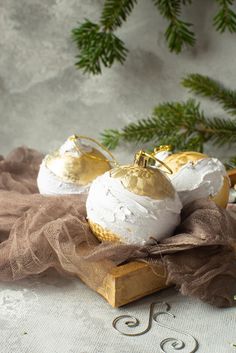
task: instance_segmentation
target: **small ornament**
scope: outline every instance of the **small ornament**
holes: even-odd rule
[[[113,169],[100,176],[94,180],[91,186],[86,204],[88,220],[93,233],[102,241],[115,241],[125,243],[135,243],[144,244],[150,237],[159,240],[172,235],[174,230],[180,221],[180,214],[182,206],[177,193],[168,178],[159,169],[148,166],[150,159],[157,159],[141,150],[136,154],[134,163],[131,165],[120,166]],[[166,165],[168,172],[172,171]],[[163,162],[159,162],[164,166]]]
[[[205,154],[190,151],[175,153],[163,158],[163,147],[160,151],[157,147],[154,151],[154,155],[159,159],[164,160],[167,165],[172,169],[173,173],[170,177],[171,181],[178,193],[183,204],[184,205],[199,198],[210,198],[218,205],[225,208],[227,205],[229,197],[230,183],[227,173],[223,164],[217,158],[210,158]]]
[[[233,169],[229,170],[228,171],[228,175],[230,179],[231,183],[231,187],[232,186],[236,185],[236,168]]]
[[[85,136],[73,135],[68,138],[62,146],[51,154],[46,155],[40,167],[37,181],[39,190],[41,194],[46,194],[50,195],[59,194],[77,194],[88,191],[91,182],[98,176],[111,169],[110,161],[97,149],[93,147],[94,143],[98,145],[114,160],[114,158],[106,148],[93,139]]]
[[[236,203],[236,185],[233,185],[235,186],[231,188],[230,191],[229,199],[229,203]]]

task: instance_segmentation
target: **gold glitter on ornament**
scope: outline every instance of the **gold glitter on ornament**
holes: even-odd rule
[[[230,188],[230,184],[229,179],[226,175],[224,178],[223,184],[220,190],[214,197],[210,197],[217,205],[223,208],[226,208],[228,204],[229,198]]]
[[[139,151],[141,152],[136,153],[134,164],[130,165],[120,166],[111,170],[110,173],[111,177],[118,178],[126,189],[135,194],[143,196],[147,196],[153,199],[159,200],[164,199],[168,197],[173,198],[175,194],[175,191],[171,183],[161,171],[157,169],[155,169],[148,165],[150,159],[155,159],[153,156],[148,154],[143,151]],[[169,173],[173,171],[162,162],[163,167],[167,169]]]
[[[79,141],[84,140],[88,140],[93,142],[97,144],[111,156],[114,162],[114,158],[110,152],[103,146],[95,140],[85,136],[75,135],[68,138],[68,141],[74,142],[74,146],[77,153],[71,153],[71,151],[61,153],[59,149],[45,157],[45,164],[48,169],[62,180],[64,181],[73,183],[81,185],[87,185],[98,176],[102,174],[111,169],[111,165],[109,160],[97,149],[92,146],[88,152]]]
[[[204,158],[208,158],[209,157],[205,154],[204,154],[197,152],[185,151],[187,152],[181,152],[172,154],[165,159],[165,163],[172,169],[173,173],[174,174],[179,171],[179,169],[183,167],[185,164],[189,163],[189,162],[194,164],[195,162]]]
[[[95,223],[94,223],[90,220],[88,220],[89,225],[94,235],[101,241],[107,241],[112,242],[121,243],[120,237],[112,232],[106,229],[105,229],[99,225]]]

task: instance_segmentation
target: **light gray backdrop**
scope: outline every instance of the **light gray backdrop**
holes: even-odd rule
[[[194,29],[197,34],[197,45],[194,49],[186,51],[179,55],[170,54],[164,40],[164,30],[167,22],[160,17],[150,0],[141,0],[119,34],[124,40],[131,52],[124,67],[117,65],[104,71],[102,76],[85,76],[73,67],[77,51],[70,37],[71,29],[86,17],[96,21],[98,19],[103,0],[19,0],[0,0],[0,120],[1,124],[0,139],[0,153],[7,153],[11,148],[24,144],[45,151],[54,149],[69,135],[75,132],[96,137],[106,128],[118,128],[131,121],[149,116],[154,105],[165,100],[177,100],[186,98],[187,92],[178,84],[185,73],[196,72],[209,75],[236,89],[236,77],[235,62],[236,48],[235,44],[236,34],[218,34],[212,27],[212,19],[216,11],[215,1],[198,0],[186,10],[185,18],[194,24]],[[117,152],[119,159],[124,160],[132,155],[133,147],[122,146]],[[217,105],[208,105],[205,101],[203,105],[210,114],[222,113]],[[224,157],[225,151],[210,151]]]

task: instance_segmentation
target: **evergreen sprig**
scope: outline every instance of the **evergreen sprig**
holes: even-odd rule
[[[122,25],[123,21],[125,21],[132,11],[134,6],[137,2],[137,0],[106,0],[104,4],[104,5],[101,17],[101,21],[100,21],[104,29],[104,30],[108,30],[113,31],[118,27]]]
[[[117,37],[114,33],[127,19],[138,0],[105,0],[99,23],[94,23],[89,20],[85,20],[79,27],[72,30],[72,36],[79,50],[76,64],[77,68],[89,73],[98,74],[102,73],[102,65],[109,68],[115,62],[123,64],[126,58],[128,50],[125,46],[123,41]],[[168,26],[165,32],[165,37],[169,48],[171,52],[180,53],[184,46],[190,47],[194,45],[196,40],[194,32],[191,30],[192,24],[182,19],[182,7],[191,4],[192,0],[151,0],[160,13],[168,22]],[[236,32],[236,14],[231,7],[236,0],[214,0],[217,2],[219,9],[213,20],[216,30],[222,33],[227,30],[230,32]]]
[[[224,118],[215,117],[211,118],[206,118],[205,121],[205,129],[206,135],[208,140],[212,141],[214,145],[221,147],[224,145],[226,145],[230,146],[234,143],[236,143],[236,119],[234,120],[226,119]]]
[[[203,152],[206,142],[210,142],[219,147],[225,145],[231,146],[236,143],[236,119],[232,119],[217,117],[209,117],[200,109],[200,103],[193,99],[190,99],[185,102],[168,102],[162,103],[155,107],[151,117],[129,124],[120,130],[112,129],[113,130],[106,129],[102,135],[102,141],[108,148],[113,149],[122,141],[130,142],[143,143],[151,142],[154,145],[171,144],[176,151],[193,150]],[[229,90],[216,81],[204,76],[195,74],[191,74],[186,76],[182,82],[184,86],[190,88],[192,91],[217,101],[223,105],[223,108],[231,113],[236,113],[235,102],[232,97],[236,97],[236,91]],[[229,165],[236,167],[236,156],[230,160]],[[221,92],[221,95],[216,95],[216,92]]]
[[[153,0],[154,4],[156,5],[160,12],[162,16],[168,20],[169,24],[165,32],[166,41],[171,52],[175,52],[177,53],[181,52],[183,45],[187,45],[192,46],[195,44],[195,37],[194,33],[190,30],[191,24],[180,19],[181,11],[181,7],[182,3],[185,5],[191,1],[171,0]]]
[[[161,104],[154,108],[152,116],[146,119],[139,120],[135,123],[130,123],[121,130],[106,130],[102,135],[103,142],[108,148],[113,149],[118,145],[120,141],[145,143],[150,141],[154,144],[170,144],[175,147],[175,150],[194,150],[202,152],[206,141],[211,141],[216,145],[236,143],[236,121],[229,121],[231,120],[216,118],[210,119],[204,115],[200,108],[200,104],[192,99],[185,102],[169,102]]]
[[[214,25],[216,28],[216,30],[222,33],[226,30],[227,30],[232,33],[236,31],[236,15],[233,11],[231,7],[233,5],[234,1],[235,0],[216,0],[219,6],[219,10],[217,14],[215,16],[213,20]]]
[[[209,77],[198,74],[190,74],[183,79],[182,84],[185,88],[187,88],[192,92],[201,96],[209,98],[221,104],[224,110],[233,115],[236,115],[236,91],[227,88],[215,80]]]
[[[76,63],[76,66],[86,72],[94,74],[100,74],[102,70],[102,64],[106,67],[110,67],[116,60],[122,64],[125,61],[128,50],[126,49],[122,40],[121,40],[111,32],[108,32],[101,30],[100,26],[88,20],[86,20],[80,27],[73,30],[73,38],[77,45],[81,53],[77,56],[78,60]]]

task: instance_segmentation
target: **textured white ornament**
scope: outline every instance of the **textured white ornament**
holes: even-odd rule
[[[92,181],[99,175],[100,175],[111,168],[109,161],[106,158],[100,151],[84,142],[83,140],[86,139],[97,144],[101,147],[101,145],[94,140],[88,137],[73,135],[67,139],[65,143],[57,150],[50,154],[46,155],[41,164],[37,180],[38,187],[41,194],[49,195],[72,194],[80,194],[88,191]]]
[[[192,162],[188,162],[175,173],[169,176],[172,183],[179,195],[181,201],[183,205],[185,205],[195,200],[202,198],[207,198],[216,196],[221,189],[223,185],[225,176],[227,179],[227,173],[223,164],[216,158],[205,158]],[[163,161],[169,156],[163,154],[163,152],[160,152],[155,155],[155,157]]]
[[[87,186],[77,185],[77,184],[64,181],[49,170],[45,164],[44,160],[40,166],[39,175],[38,173],[37,183],[40,194],[47,195],[55,195],[76,194],[80,194],[89,190],[90,184],[86,185]]]
[[[86,206],[88,219],[92,222],[111,232],[120,237],[120,240],[125,243],[134,243],[143,244],[151,237],[155,238],[159,240],[172,235],[174,230],[180,221],[180,214],[182,205],[176,192],[173,197],[157,200],[150,197],[138,195],[131,192],[125,188],[119,178],[114,178],[110,176],[110,172],[106,172],[105,174],[96,178],[91,185]]]

